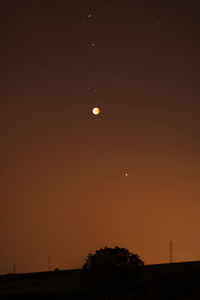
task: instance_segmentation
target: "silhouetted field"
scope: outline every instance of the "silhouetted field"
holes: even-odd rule
[[[131,299],[185,299],[191,299],[195,300],[200,299],[200,261],[192,262],[154,265],[148,265],[144,267],[134,292]],[[8,274],[0,276],[0,297],[12,295],[27,296],[33,295],[35,296],[42,295],[46,296],[50,295],[55,296],[61,295],[65,296],[65,299],[102,299],[97,290],[95,296],[90,294],[90,287],[87,286],[85,279],[86,272],[78,269],[76,270],[64,270],[47,272],[20,274]],[[108,298],[111,299],[128,299],[122,295],[115,295],[114,298]]]

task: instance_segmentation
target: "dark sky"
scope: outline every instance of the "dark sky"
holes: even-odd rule
[[[110,0],[105,1],[65,0],[21,0],[17,1],[1,0],[0,7],[0,153],[0,273],[11,273],[16,262],[16,272],[26,272],[47,270],[49,255],[52,260],[52,268],[81,268],[88,253],[101,247],[118,245],[138,254],[147,264],[169,262],[169,240],[174,242],[174,261],[199,260],[200,240],[199,236],[200,222],[199,214],[200,208],[200,117],[200,0],[194,0]],[[94,116],[91,109],[97,105],[101,111],[99,115]]]

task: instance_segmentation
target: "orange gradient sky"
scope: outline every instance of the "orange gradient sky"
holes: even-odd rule
[[[1,43],[0,58],[1,87],[0,96],[0,216],[0,274],[12,272],[14,262],[17,272],[45,271],[48,267],[48,257],[51,257],[52,268],[81,268],[88,253],[100,247],[118,245],[138,254],[147,264],[169,262],[169,241],[173,241],[174,261],[199,260],[200,246],[199,232],[200,190],[199,186],[200,154],[199,126],[200,96],[199,78],[200,62],[199,24],[200,7],[197,1],[176,1],[164,3],[157,1],[24,1],[15,2],[2,0],[0,4]],[[102,112],[97,116],[92,115],[92,109],[97,105]]]

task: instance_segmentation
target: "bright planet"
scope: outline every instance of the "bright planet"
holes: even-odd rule
[[[100,113],[100,109],[98,107],[94,107],[92,111],[94,115],[98,115]]]

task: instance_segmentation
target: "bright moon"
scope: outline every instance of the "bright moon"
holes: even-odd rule
[[[100,113],[100,109],[97,107],[95,107],[95,109],[94,107],[92,111],[94,115],[98,115]]]

